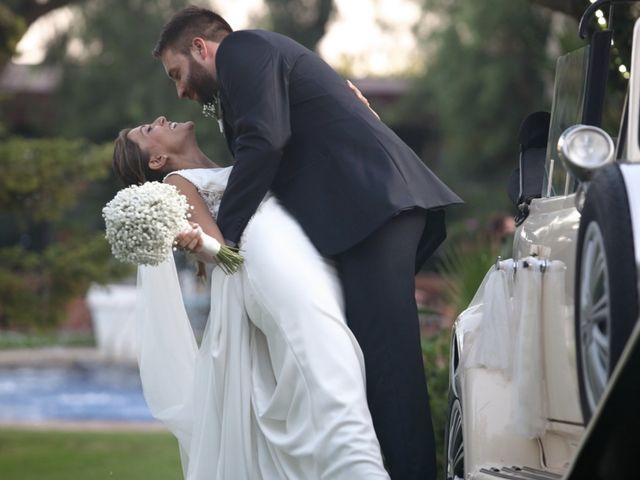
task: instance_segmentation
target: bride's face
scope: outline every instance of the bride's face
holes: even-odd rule
[[[184,123],[172,122],[161,116],[149,124],[141,125],[132,129],[127,135],[129,139],[137,144],[143,150],[148,152],[152,158],[155,156],[178,154],[184,152],[186,148],[196,144],[194,129],[194,123],[189,121]]]

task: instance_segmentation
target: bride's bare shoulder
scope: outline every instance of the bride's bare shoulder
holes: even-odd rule
[[[172,172],[164,178],[163,182],[174,186],[182,193],[189,197],[193,194],[198,195],[197,189],[193,183],[189,180],[177,172]]]

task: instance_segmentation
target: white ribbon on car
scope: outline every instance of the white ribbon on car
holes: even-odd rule
[[[484,368],[502,373],[511,383],[513,390],[510,422],[515,432],[528,438],[538,438],[544,435],[547,421],[546,408],[546,392],[543,349],[543,338],[544,313],[560,307],[560,300],[564,294],[564,264],[559,261],[547,261],[532,256],[516,262],[510,259],[500,262],[488,272],[471,305],[461,316],[473,314],[479,321],[474,320],[474,325],[468,325],[473,332],[473,343],[463,351],[464,368]]]
[[[492,268],[485,277],[480,294],[474,300],[482,302],[480,323],[475,332],[473,345],[465,359],[465,367],[481,367],[502,372],[506,378],[510,378],[513,361],[513,333],[511,299],[513,260],[509,259],[499,263],[496,268]]]

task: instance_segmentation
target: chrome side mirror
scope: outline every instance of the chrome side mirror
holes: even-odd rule
[[[598,127],[586,125],[575,125],[566,129],[561,135],[558,141],[557,149],[559,156],[565,167],[573,176],[582,182],[588,181],[598,169],[614,161],[615,146],[612,139],[605,131]]]

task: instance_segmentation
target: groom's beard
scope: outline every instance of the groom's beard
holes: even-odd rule
[[[196,100],[203,105],[214,102],[215,94],[218,88],[217,80],[215,78],[210,72],[194,60],[190,58],[190,70],[188,79],[186,83],[187,90],[193,95],[195,95],[195,98],[191,97],[192,99]]]

